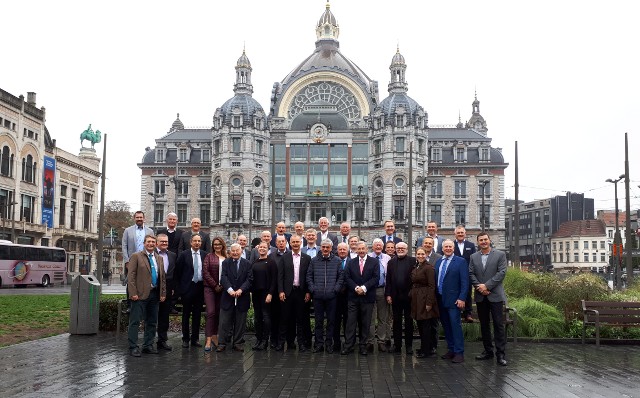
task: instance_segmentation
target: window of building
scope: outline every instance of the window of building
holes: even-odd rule
[[[262,220],[262,200],[255,198],[253,201],[252,213],[253,220],[257,220],[258,221]],[[301,220],[299,221],[303,221],[305,220]]]
[[[164,204],[158,204],[156,203],[154,207],[154,225],[162,225],[164,218]]]
[[[165,180],[155,180],[154,183],[154,194],[157,195],[164,195],[165,193],[166,186],[165,185]]]
[[[423,201],[417,200],[416,199],[415,206],[415,213],[416,221],[418,222],[422,222],[423,211],[422,202]]]
[[[232,139],[232,152],[233,152],[237,154],[241,152],[241,138],[235,137],[233,138]]]
[[[584,253],[583,258],[584,258],[584,262],[589,262],[589,253]]]
[[[454,161],[459,162],[466,162],[466,148],[462,147],[457,147],[459,148],[454,148]]]
[[[328,158],[329,154],[328,153],[328,146],[325,144],[311,144],[309,147],[309,158],[313,160],[320,160],[324,162],[326,162]]]
[[[601,262],[605,262],[606,261],[605,252],[601,252],[600,255],[600,260]]]
[[[211,196],[211,181],[209,180],[201,180],[200,183],[200,197],[203,198],[210,198]]]
[[[65,226],[66,224],[66,199],[64,198],[60,198],[59,203],[59,210],[58,208],[59,214],[59,225],[61,226]]]
[[[598,246],[598,242],[596,241],[592,241],[591,243],[591,247],[593,250],[597,250]]]
[[[320,218],[322,217],[326,217],[327,208],[327,204],[324,202],[313,202],[311,203],[310,204],[310,216],[312,221],[315,222]]]
[[[73,200],[77,199],[77,197],[78,189],[74,188],[72,188],[72,191],[71,196]]]
[[[13,177],[13,165],[14,155],[10,153],[10,149],[8,146],[4,146],[0,152],[0,175],[8,177]],[[5,119],[5,123],[7,122]]]
[[[327,176],[328,166],[327,164],[311,164],[309,167],[309,190],[311,193],[316,192],[327,192],[327,184],[328,180]]]
[[[395,166],[398,167],[404,167],[405,165],[405,163],[403,162],[395,162]]]
[[[330,156],[332,161],[339,160],[346,161],[348,157],[348,148],[346,144],[330,144]]]
[[[185,203],[179,203],[177,206],[177,214],[180,225],[184,226],[187,225],[188,215],[187,208],[187,204]]]
[[[443,193],[442,192],[442,183],[441,179],[436,181],[431,181],[429,185],[429,197],[432,198],[437,199],[442,198]]]
[[[485,203],[484,208],[484,220],[482,219],[483,213],[482,211],[483,209],[482,205],[479,205],[478,208],[479,220],[478,220],[481,225],[484,225],[484,228],[489,228],[491,224],[491,215],[490,210],[491,212],[491,206]],[[539,233],[536,234],[539,235]],[[536,236],[539,237],[541,236]]]
[[[201,158],[202,156],[201,162],[203,163],[207,163],[211,161],[211,150],[207,148],[208,149],[202,149],[201,152]]]
[[[382,140],[380,139],[378,139],[373,142],[373,154],[376,155],[380,155],[382,152]]]
[[[601,241],[600,242],[600,249],[604,250],[605,248],[605,241],[603,240]]]
[[[555,264],[556,260],[556,253],[553,253],[553,261]]]
[[[583,248],[585,249],[589,249],[589,243],[588,241],[584,241],[583,244]]]
[[[553,251],[556,251],[556,242],[553,242],[552,245]]]
[[[23,194],[21,196],[22,200],[21,202],[20,217],[21,221],[23,219],[27,222],[31,223],[34,222],[34,211],[35,197]]]
[[[333,163],[330,166],[330,183],[329,187],[332,194],[342,195],[346,195],[347,191],[348,182],[347,164]]]
[[[431,148],[431,162],[438,162],[436,163],[442,162],[442,149],[438,147],[439,148]]]
[[[189,181],[179,180],[177,183],[177,189],[179,197],[184,197],[188,196],[189,192]]]
[[[402,188],[404,185],[405,184],[404,179],[400,178],[396,178],[394,182],[397,189],[398,188]]]
[[[184,162],[188,161],[187,153],[187,149],[185,148],[180,148],[179,151],[179,160],[180,162]]]
[[[232,117],[232,127],[241,127],[241,122],[242,120],[240,115],[235,115],[233,116]]]
[[[199,207],[200,207],[200,213],[199,218],[200,216],[201,222],[205,225],[209,225],[210,223],[211,217],[211,205],[208,203],[201,203]]]
[[[578,250],[579,248],[579,242],[577,241],[573,241],[573,248],[574,250]]]
[[[466,222],[466,205],[456,205],[454,206],[455,216],[455,221],[456,225],[464,225]]]
[[[395,148],[396,152],[401,152],[399,153],[405,152],[405,138],[403,137],[396,137],[395,142]]]
[[[156,148],[156,154],[155,152],[156,158],[157,159],[155,159],[157,163],[164,162],[165,160],[165,152],[164,148]]]
[[[214,203],[213,221],[216,222],[220,222],[221,220],[222,207],[221,203],[222,203],[220,198],[215,198]]]
[[[479,153],[479,160],[482,162],[486,162],[490,161],[490,155],[489,148],[480,148]]]
[[[69,225],[70,229],[76,229],[76,203],[75,201],[71,201],[70,204],[70,221]]]
[[[217,156],[220,154],[220,141],[221,140],[217,139],[213,141],[213,153],[216,157]]]
[[[478,197],[482,198],[483,194],[485,198],[491,198],[492,187],[490,186],[492,185],[490,180],[484,180],[488,182],[484,183],[479,183],[478,186]]]
[[[91,230],[91,206],[86,204],[84,205],[83,206],[83,229],[89,231]]]
[[[405,199],[403,198],[394,198],[393,203],[393,216],[395,220],[404,220],[405,216]]]
[[[29,154],[24,158],[22,160],[22,180],[29,183],[35,183],[36,162],[33,161],[33,157]]]
[[[433,221],[434,222],[438,225],[442,225],[442,205],[430,205],[430,210],[429,221]]]
[[[308,192],[307,187],[307,164],[290,164],[290,174],[289,178],[290,182],[290,187],[289,187],[291,195],[300,194],[304,194]]]
[[[355,160],[368,160],[368,143],[354,143],[352,146],[352,159]]]
[[[418,149],[418,154],[424,154],[425,148],[425,143],[424,139],[418,139],[418,146],[417,151]]]
[[[347,221],[347,207],[348,207],[346,202],[332,202],[331,205],[331,221],[337,223],[341,223]]]
[[[376,200],[374,206],[374,221],[379,222],[381,222],[383,217],[383,201],[381,200]]]
[[[454,195],[455,199],[466,198],[466,180],[455,180],[454,183]]]
[[[564,261],[564,257],[563,253],[559,253],[559,261],[562,262]],[[568,258],[567,259],[568,261]]]
[[[92,203],[93,201],[93,195],[91,193],[85,192],[84,195],[84,202],[87,203]]]
[[[562,251],[563,249],[563,242],[559,242],[559,250]]]
[[[65,196],[66,198],[67,194],[67,186],[65,185],[61,185],[60,188],[60,194],[61,196]]]
[[[351,173],[352,171],[352,180],[351,178],[352,186],[352,193],[353,195],[357,194],[359,185],[363,187],[362,193],[367,193],[368,183],[368,164],[361,164],[353,163]]]
[[[258,155],[262,155],[264,152],[264,142],[261,140],[256,140],[256,152]]]
[[[239,199],[232,199],[231,202],[231,221],[240,221],[240,220],[242,216],[242,201]]]

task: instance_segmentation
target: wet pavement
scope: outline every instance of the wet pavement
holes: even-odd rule
[[[19,287],[4,287],[0,288],[0,296],[5,295],[47,295],[70,294],[71,290],[71,285],[67,284],[68,285],[58,285],[46,287],[31,286]],[[125,286],[119,283],[115,285],[115,283],[110,285],[102,284],[102,294],[106,295],[117,294],[125,295]]]
[[[508,367],[497,367],[494,361],[475,361],[474,357],[481,349],[481,343],[467,343],[466,363],[456,365],[438,358],[418,359],[404,355],[377,352],[364,357],[354,353],[349,355],[288,352],[254,352],[250,350],[254,338],[248,335],[245,352],[204,353],[202,348],[180,348],[180,335],[174,334],[169,338],[174,351],[157,354],[143,354],[140,359],[128,356],[126,334],[102,333],[92,336],[71,336],[66,334],[11,346],[0,349],[0,397],[221,397],[435,397],[640,397],[640,346],[603,345],[599,350],[594,345],[526,343],[509,344],[507,348]]]

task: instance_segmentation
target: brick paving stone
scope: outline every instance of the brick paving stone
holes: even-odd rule
[[[495,361],[475,361],[473,357],[482,350],[480,343],[466,343],[466,363],[456,365],[438,358],[417,359],[410,356],[376,352],[363,358],[356,353],[345,356],[337,354],[263,351],[255,352],[250,350],[254,338],[248,337],[244,352],[205,353],[197,348],[181,349],[179,334],[171,335],[170,342],[174,347],[174,351],[134,358],[128,355],[125,334],[101,333],[94,336],[71,336],[67,334],[15,345],[0,349],[0,397],[184,397],[310,397],[314,398],[395,397],[608,397],[616,396],[640,397],[640,346],[602,346],[599,350],[593,345],[529,343],[510,344],[507,348],[508,367],[496,367]]]

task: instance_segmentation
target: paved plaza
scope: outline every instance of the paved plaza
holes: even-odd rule
[[[0,397],[220,397],[429,397],[640,397],[640,346],[603,345],[599,350],[593,345],[527,343],[509,344],[507,353],[509,364],[506,368],[497,367],[494,361],[477,362],[472,357],[481,350],[481,343],[468,343],[466,363],[456,365],[438,358],[422,359],[387,353],[376,353],[369,356],[288,352],[254,352],[250,350],[253,337],[248,337],[245,352],[206,353],[200,348],[181,349],[179,335],[173,334],[169,340],[175,350],[156,355],[148,354],[138,358],[128,356],[126,334],[101,333],[91,336],[72,336],[65,334],[0,349]]]

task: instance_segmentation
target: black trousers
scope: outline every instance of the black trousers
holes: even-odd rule
[[[434,341],[437,342],[437,333],[434,340],[432,332],[434,323],[436,331],[438,322],[437,318],[429,318],[431,319],[419,320],[417,321],[418,329],[421,341],[421,346],[420,350],[425,354],[429,354],[432,350],[436,348]]]
[[[412,348],[413,336],[413,320],[411,317],[411,303],[408,296],[403,298],[395,297],[394,296],[392,304],[393,322],[393,328],[392,332],[394,344],[397,347],[401,347],[403,334],[402,323],[404,318],[404,338],[406,348]]]
[[[309,312],[308,307],[304,301],[305,294],[302,289],[294,287],[290,294],[284,302],[280,302],[281,306],[281,317],[279,331],[278,344],[282,344],[286,341],[289,346],[293,344],[297,335],[298,344],[309,348],[311,344],[311,333]]]
[[[272,301],[270,305],[270,319],[271,323],[270,328],[265,333],[270,334],[272,343],[277,345],[278,338],[279,334],[279,330],[281,319],[281,303],[279,300],[278,294],[276,294],[272,297]]]
[[[182,340],[185,341],[197,342],[199,339],[199,334],[201,322],[202,307],[204,300],[204,286],[202,281],[197,283],[191,282],[190,287],[187,292],[182,294],[183,311],[182,318]],[[189,334],[189,318],[192,317],[191,334]]]
[[[347,320],[348,304],[347,297],[347,293],[345,292],[343,293],[339,293],[336,298],[336,304],[334,326],[333,337],[333,341],[334,345],[338,345],[341,340],[341,326],[343,329],[346,336]]]
[[[473,308],[472,309],[473,303],[472,296],[473,286],[470,281],[470,288],[467,293],[467,296],[465,302],[465,308],[463,311],[464,318],[472,314]]]
[[[268,340],[271,333],[271,305],[264,302],[268,293],[266,290],[257,290],[252,292],[252,299],[254,310],[254,314],[256,338],[259,341]]]
[[[428,337],[429,338],[430,346],[434,349],[436,349],[438,345],[439,333],[438,327],[439,325],[439,319],[437,318],[431,318],[429,323],[428,321],[427,325]]]
[[[173,296],[172,292],[173,288],[173,281],[166,281],[167,289],[166,298],[164,302],[160,302],[159,305],[157,333],[158,339],[158,343],[162,342],[166,342],[168,339],[169,318],[172,305],[171,303]]]
[[[503,310],[504,302],[491,302],[485,298],[484,300],[476,303],[479,318],[481,326],[481,331],[484,348],[486,352],[493,352],[493,348],[490,324],[490,322],[493,322],[493,328],[496,353],[498,357],[505,357],[506,337],[503,321]]]
[[[355,343],[356,331],[356,327],[359,322],[361,325],[361,329],[360,344],[361,348],[366,347],[367,341],[369,336],[369,332],[373,310],[374,302],[368,303],[361,301],[348,301],[348,311],[347,328],[345,334],[345,345],[344,349],[352,349]]]

